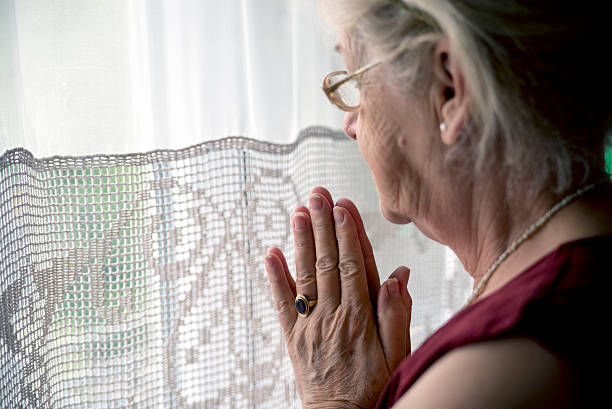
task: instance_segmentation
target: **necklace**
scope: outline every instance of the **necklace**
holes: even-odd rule
[[[609,179],[603,178],[584,187],[566,196],[549,209],[543,216],[530,226],[521,236],[511,243],[509,247],[494,261],[478,284],[477,288],[473,292],[466,303],[465,307],[471,305],[482,293],[493,274],[502,262],[511,254],[526,240],[542,227],[550,218],[569,203],[592,189],[599,184]]]

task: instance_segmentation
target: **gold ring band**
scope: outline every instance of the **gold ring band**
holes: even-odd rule
[[[316,299],[312,300],[308,300],[303,294],[298,294],[295,300],[295,304],[296,310],[301,317],[307,317],[310,313],[313,307],[316,305],[317,301]]]

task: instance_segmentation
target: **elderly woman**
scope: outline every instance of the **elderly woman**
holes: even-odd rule
[[[294,370],[297,387],[305,408],[511,408],[586,407],[604,397],[603,375],[607,347],[598,327],[609,320],[604,300],[610,285],[612,238],[612,189],[604,169],[604,138],[612,119],[610,68],[599,56],[609,51],[608,16],[593,3],[580,6],[570,1],[400,0],[322,0],[322,11],[338,34],[338,47],[348,70],[327,75],[322,85],[331,102],[347,112],[343,130],[356,141],[375,178],[382,214],[393,223],[414,223],[426,236],[452,247],[475,282],[474,291],[464,308],[411,354],[409,329],[411,300],[406,288],[410,269],[400,266],[381,287],[372,249],[356,206],[346,198],[334,202],[328,191],[319,187],[312,190],[308,207],[300,206],[292,214],[297,278],[294,282],[281,250],[271,248],[264,260]]]

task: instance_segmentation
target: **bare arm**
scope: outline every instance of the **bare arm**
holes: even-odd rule
[[[434,364],[404,395],[392,408],[397,409],[417,408],[422,409],[468,408],[473,409],[495,408],[499,409],[536,408],[568,408],[573,407],[576,389],[576,383],[567,364],[534,341],[527,338],[510,338],[501,340],[486,342],[465,346],[449,353]]]

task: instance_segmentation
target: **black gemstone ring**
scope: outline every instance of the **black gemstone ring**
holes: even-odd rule
[[[304,295],[298,294],[295,300],[295,304],[298,314],[306,318],[310,313],[313,307],[316,305],[317,301],[316,299],[312,300],[308,300]]]

